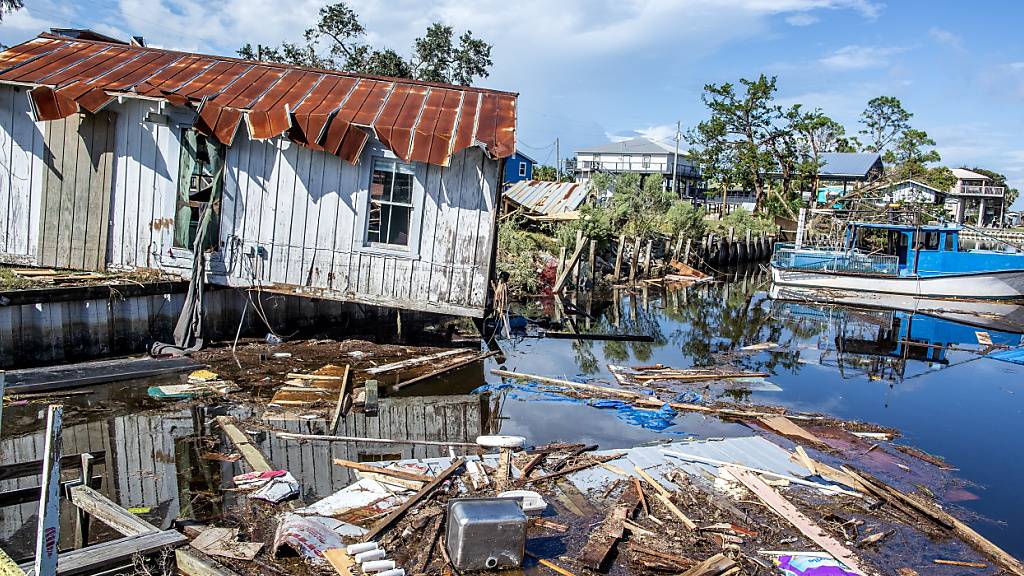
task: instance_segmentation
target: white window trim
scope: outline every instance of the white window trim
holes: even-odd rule
[[[522,161],[519,164],[519,176],[522,177],[526,177],[527,173],[527,163]]]
[[[411,260],[420,260],[420,254],[422,222],[424,209],[425,189],[423,184],[426,180],[427,167],[424,163],[414,162],[414,175],[412,195],[413,212],[410,222],[409,235],[410,241],[407,247],[401,247],[370,243],[368,239],[369,189],[374,160],[379,158],[400,161],[397,156],[377,142],[372,142],[367,145],[360,162],[361,164],[359,188],[354,195],[356,218],[356,229],[353,238],[352,252],[393,257]]]

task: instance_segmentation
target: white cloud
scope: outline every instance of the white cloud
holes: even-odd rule
[[[809,13],[797,13],[785,18],[785,20],[789,25],[800,27],[809,26],[820,21],[819,17]]]
[[[892,56],[904,51],[904,48],[892,47],[879,47],[855,45],[849,45],[838,49],[829,55],[820,59],[820,63],[827,67],[842,70],[853,70],[882,67],[887,66]]]
[[[962,39],[960,36],[950,31],[938,27],[934,27],[929,30],[929,36],[938,43],[946,45],[959,52],[963,52],[964,50]]]

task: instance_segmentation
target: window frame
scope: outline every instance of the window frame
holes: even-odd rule
[[[527,173],[527,163],[524,161],[520,161],[519,166],[519,177],[524,178],[526,177]]]
[[[176,166],[178,166],[174,180],[173,192],[175,197],[174,218],[170,249],[172,254],[190,257],[194,254],[193,245],[180,246],[176,244],[179,224],[177,214],[180,208],[177,203],[181,185],[181,164],[185,150],[186,132],[197,131],[193,124],[176,123],[173,127],[168,128],[174,132],[176,139],[177,159]],[[207,239],[208,246],[204,247],[204,251],[210,254],[216,254],[221,252],[220,234],[223,221],[223,206],[228,166],[228,153],[231,148],[208,136],[199,134],[205,138],[213,141],[220,150],[221,158],[221,174],[219,184],[219,191],[212,192],[210,196],[216,196],[209,201],[217,206],[213,217],[210,223],[214,236]]]
[[[417,162],[405,163],[390,151],[377,143],[369,144],[361,162],[360,181],[359,188],[353,199],[356,216],[356,227],[352,240],[352,250],[356,253],[383,255],[412,260],[420,260],[421,233],[426,191],[423,184],[427,178],[427,165]],[[398,163],[413,167],[413,178],[411,196],[412,211],[409,228],[409,245],[403,246],[369,241],[370,195],[370,186],[372,182],[374,166],[379,159]]]

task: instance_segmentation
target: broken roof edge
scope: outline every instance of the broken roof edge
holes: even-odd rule
[[[340,70],[297,65],[259,60],[249,60],[233,56],[228,56],[198,52],[192,52],[147,46],[131,46],[133,49],[185,56],[197,56],[213,58],[229,62],[258,65],[287,70],[299,70],[316,73],[344,76],[353,78],[391,82],[398,82],[426,87],[471,91],[518,97],[520,93],[473,86],[468,86],[395,77],[358,73]],[[27,43],[39,38],[54,40],[80,42],[121,47],[130,46],[127,43],[89,39],[80,39],[47,32],[42,32],[34,38],[11,46],[7,50]]]

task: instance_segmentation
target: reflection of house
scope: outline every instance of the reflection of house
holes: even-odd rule
[[[502,195],[506,205],[505,211],[521,208],[529,218],[537,220],[573,220],[579,217],[579,206],[589,197],[590,183],[536,181],[526,180],[516,183]]]
[[[517,149],[514,154],[509,157],[505,160],[504,173],[504,184],[507,186],[525,180],[529,180],[533,178],[533,174],[535,163],[537,162]]]
[[[0,261],[73,269],[159,269],[191,277],[198,233],[205,231],[208,279],[213,284],[248,287],[255,284],[327,298],[434,312],[482,316],[486,302],[501,161],[514,153],[516,94],[474,88],[387,79],[46,34],[0,53],[0,157],[0,204],[7,234],[0,235]]]
[[[971,223],[983,226],[1001,222],[1005,208],[1005,187],[999,186],[992,186],[992,179],[982,174],[961,168],[951,169],[958,182],[950,188],[946,207],[954,214],[957,224]]]
[[[142,518],[164,529],[178,517],[191,515],[190,507],[210,493],[226,495],[223,505],[230,506],[236,496],[222,490],[232,488],[231,477],[246,470],[241,463],[210,461],[199,456],[212,448],[204,442],[191,442],[197,433],[196,424],[205,422],[206,430],[218,431],[202,406],[191,409],[119,416],[77,424],[66,424],[63,429],[63,455],[103,452],[103,462],[97,466],[95,474],[103,477],[101,492],[125,508],[149,508]],[[457,395],[381,399],[377,416],[354,413],[339,421],[338,435],[467,443],[490,431],[490,405],[488,395]],[[351,470],[332,464],[335,458],[363,461],[440,457],[449,453],[445,446],[358,443],[296,442],[269,433],[253,436],[253,441],[275,468],[290,470],[302,488],[301,496],[308,504],[332,493],[355,480]],[[0,541],[5,542],[3,549],[15,556],[31,555],[36,529],[37,501],[28,501],[0,508]],[[4,437],[0,444],[5,466],[44,458],[44,433],[40,431],[26,435]],[[326,434],[327,423],[321,419],[264,416],[263,423],[277,430],[311,434]],[[0,476],[0,492],[40,486],[39,473],[16,478]],[[243,419],[255,416],[249,408],[241,406],[232,408],[230,415]],[[62,547],[71,540],[71,530],[61,530]],[[72,507],[65,501],[61,517],[71,518]],[[76,467],[64,479],[78,478]]]
[[[834,199],[859,186],[876,180],[882,176],[884,167],[880,155],[876,153],[846,153],[837,152],[820,154],[821,165],[818,172],[819,186],[817,193],[817,200],[820,204]]]
[[[662,178],[665,189],[671,189],[673,178],[673,166],[677,190],[681,196],[692,197],[698,191],[701,180],[700,170],[695,164],[685,158],[681,151],[677,158],[675,150],[649,139],[637,137],[632,139],[580,149],[576,151],[576,171],[577,179],[582,182],[589,180],[596,173],[622,174],[631,173],[639,174],[643,177],[655,176]]]

